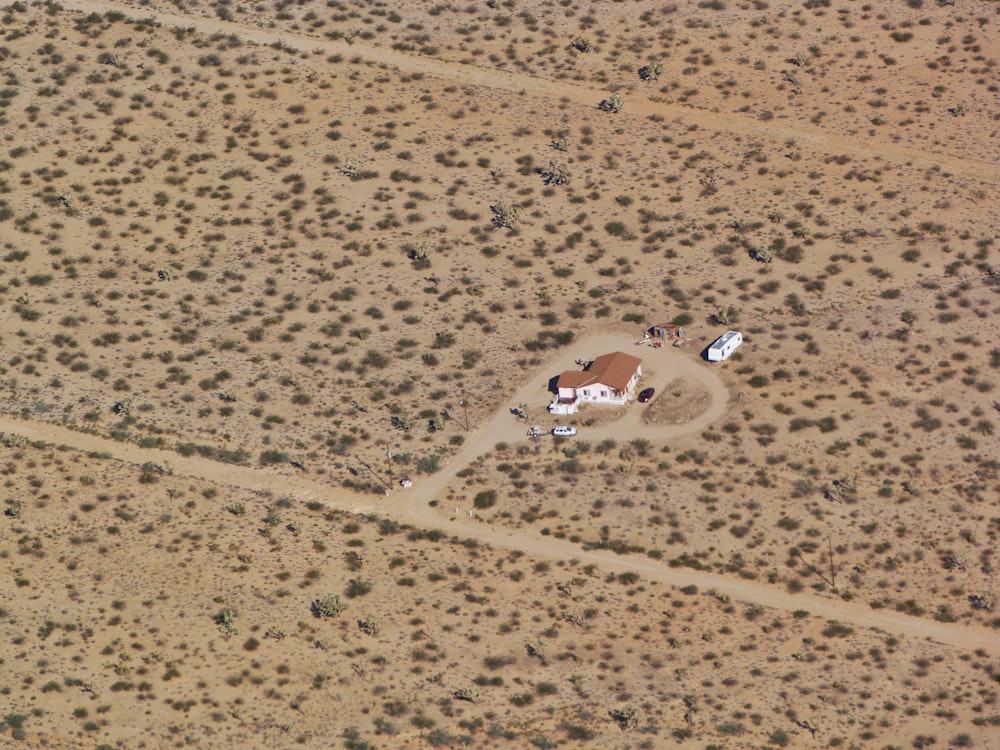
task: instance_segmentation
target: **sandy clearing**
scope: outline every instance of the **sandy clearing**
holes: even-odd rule
[[[469,84],[521,93],[529,96],[562,99],[596,107],[606,92],[598,89],[529,75],[417,56],[357,41],[349,43],[284,32],[276,32],[212,18],[170,13],[99,0],[67,0],[62,7],[86,13],[115,11],[130,12],[141,18],[151,18],[166,26],[190,28],[209,34],[235,34],[245,41],[265,45],[280,42],[292,46],[398,68],[406,71]],[[894,164],[926,169],[940,169],[992,184],[1000,183],[1000,171],[995,163],[918,150],[877,138],[867,137],[863,141],[831,135],[819,129],[805,129],[771,121],[766,123],[740,114],[727,112],[709,112],[679,105],[652,101],[638,83],[627,90],[627,105],[624,116],[647,116],[655,114],[712,131],[725,131],[777,141],[793,140],[833,152],[877,158]]]
[[[497,547],[522,551],[540,558],[594,563],[611,572],[636,572],[648,579],[676,587],[694,585],[737,600],[788,611],[805,610],[817,616],[864,628],[971,649],[981,648],[996,652],[1000,638],[987,628],[921,619],[807,592],[794,594],[752,581],[735,580],[710,572],[673,568],[641,556],[621,556],[605,551],[585,550],[570,542],[492,527],[474,519],[458,518],[444,521],[428,502],[441,494],[462,468],[501,441],[527,440],[525,424],[514,419],[506,405],[474,431],[462,449],[439,473],[418,482],[411,490],[399,490],[384,501],[332,487],[303,475],[291,475],[274,470],[224,464],[119,442],[56,425],[0,415],[0,432],[22,435],[27,439],[105,455],[134,464],[155,462],[175,474],[206,480],[256,493],[265,492],[293,496],[300,501],[319,500],[332,507],[351,512],[370,513],[423,527],[441,528],[453,534]],[[612,437],[626,439],[636,434],[662,441],[705,428],[725,414],[729,396],[720,378],[691,351],[636,349],[651,364],[651,371],[666,382],[680,375],[696,380],[708,390],[712,400],[704,412],[685,424],[650,426],[641,424],[641,409],[630,409],[623,418],[580,434],[581,439]],[[629,339],[620,334],[600,333],[585,338],[543,365],[507,403],[539,402],[551,375],[570,365],[578,354],[623,349]]]

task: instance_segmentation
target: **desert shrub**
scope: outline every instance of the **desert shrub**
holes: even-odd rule
[[[368,594],[372,588],[371,582],[360,578],[354,578],[349,581],[345,593],[348,598],[356,598]]]
[[[474,506],[478,509],[487,509],[496,505],[497,493],[494,489],[480,491],[474,498]]]

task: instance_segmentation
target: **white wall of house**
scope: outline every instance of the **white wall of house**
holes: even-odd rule
[[[625,390],[620,392],[607,385],[600,383],[594,383],[578,388],[559,387],[558,395],[549,406],[549,413],[563,415],[576,413],[581,403],[591,403],[617,405],[624,405],[634,400],[637,385],[642,373],[640,365],[629,381]]]

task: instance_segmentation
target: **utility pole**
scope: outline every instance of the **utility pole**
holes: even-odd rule
[[[391,490],[393,482],[392,475],[392,468],[391,463],[392,455],[389,449],[388,442],[384,445],[386,446],[387,466],[388,469],[389,487]]]
[[[830,565],[830,569],[831,587],[836,591],[835,579],[835,575],[834,552],[832,545],[832,538],[828,537],[829,551]]]
[[[464,427],[466,432],[468,432],[470,428],[469,422],[468,409],[467,398],[463,395],[462,399],[461,404],[464,408]]]

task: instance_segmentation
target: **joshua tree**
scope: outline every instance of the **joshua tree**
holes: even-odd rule
[[[320,599],[314,600],[311,605],[312,612],[317,617],[339,617],[342,613],[346,606],[341,601],[339,595],[334,594],[330,594]]]
[[[569,142],[569,132],[566,130],[562,130],[556,134],[552,142],[552,147],[559,151],[564,152],[568,150]]]
[[[480,696],[480,692],[478,688],[473,686],[459,689],[454,691],[453,694],[454,698],[475,703]]]
[[[711,314],[711,317],[714,322],[721,325],[728,325],[731,321],[733,315],[735,311],[733,307],[729,306],[725,306],[720,308]]]
[[[509,204],[501,199],[490,207],[493,214],[492,223],[494,227],[501,228],[514,229],[516,223],[520,220],[521,212],[521,206],[514,204]]]
[[[996,596],[992,590],[988,590],[980,594],[974,594],[969,596],[969,600],[972,607],[977,610],[992,612],[995,606]]]
[[[968,109],[966,103],[961,102],[946,110],[953,116],[963,116],[967,113]]]
[[[346,562],[349,569],[354,572],[360,571],[364,564],[364,556],[356,550],[353,549],[346,552],[344,556]]]
[[[627,731],[637,727],[640,719],[640,711],[636,706],[628,705],[623,708],[610,711],[610,715],[623,731]]]
[[[430,259],[431,251],[429,247],[425,242],[421,243],[409,249],[408,256],[414,263],[417,268],[426,268],[430,267]]]
[[[565,185],[570,181],[571,173],[568,166],[565,162],[557,162],[554,160],[550,160],[548,168],[542,171],[543,179],[546,185]]]
[[[21,435],[0,433],[0,444],[8,448],[20,448],[26,446],[28,443],[28,439]]]
[[[578,51],[586,53],[593,52],[594,46],[590,39],[585,37],[579,37],[573,41],[572,46]]]
[[[237,616],[237,611],[232,608],[227,608],[217,615],[215,620],[219,627],[219,629],[227,638],[232,636],[238,634],[238,630],[235,625],[235,620]]]
[[[856,475],[848,475],[834,481],[832,488],[828,490],[827,495],[830,499],[845,500],[849,500],[855,496],[857,492],[857,480]]]
[[[12,498],[7,500],[7,506],[5,510],[5,515],[11,518],[17,519],[21,518],[23,505],[21,500]]]
[[[358,178],[361,172],[360,168],[354,163],[348,163],[338,168],[339,172],[353,180]]]
[[[545,643],[540,640],[537,645],[530,644],[526,644],[526,651],[529,656],[538,658],[543,665],[547,663],[545,655]]]
[[[945,557],[943,563],[946,570],[953,570],[966,571],[968,563],[968,555],[964,554],[957,555],[953,554]]]
[[[599,106],[602,111],[613,113],[619,113],[624,107],[624,99],[620,92],[616,91],[607,98],[601,101]]]
[[[358,621],[358,626],[361,631],[370,636],[375,636],[379,633],[380,627],[378,620],[373,616],[370,616]]]
[[[638,74],[641,80],[646,81],[652,81],[658,79],[663,70],[663,64],[661,58],[653,58],[645,65],[639,68]]]
[[[801,720],[797,722],[798,726],[810,732],[810,733],[814,739],[818,729],[818,727],[813,720]]]
[[[717,177],[714,169],[708,169],[699,179],[702,189],[700,195],[703,197],[714,195],[718,191],[717,182]]]
[[[751,258],[759,262],[768,263],[772,263],[774,256],[774,252],[769,247],[763,246],[751,248],[749,253]]]

